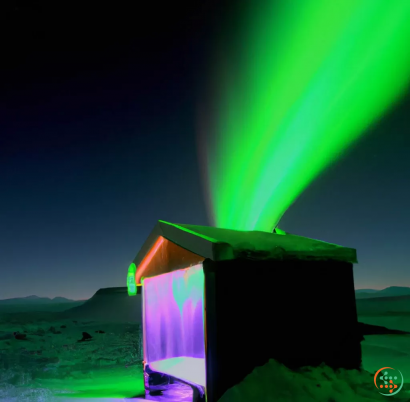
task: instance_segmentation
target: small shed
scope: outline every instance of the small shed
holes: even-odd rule
[[[142,289],[144,373],[147,393],[161,381],[170,384],[176,379],[192,386],[197,392],[199,400],[215,402],[231,387],[243,380],[256,367],[264,364],[270,359],[275,359],[292,369],[324,363],[335,368],[360,368],[361,362],[360,338],[357,334],[357,324],[353,272],[353,265],[356,261],[356,250],[304,237],[278,232],[240,231],[158,221],[131,265],[128,277],[129,295],[137,294],[137,289]]]

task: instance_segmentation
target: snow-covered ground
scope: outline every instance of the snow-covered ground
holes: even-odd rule
[[[143,394],[143,385],[140,347],[141,333],[138,324],[113,324],[88,321],[58,320],[56,313],[35,313],[31,312],[0,316],[0,401],[14,402],[59,401],[63,396],[96,397],[128,398]],[[12,334],[16,331],[26,335],[26,340],[16,340]],[[84,331],[93,337],[90,341],[79,342]]]
[[[141,361],[141,333],[138,323],[115,323],[87,320],[75,320],[55,312],[29,312],[27,313],[0,314],[0,401],[11,402],[86,401],[118,401],[144,395]],[[373,375],[379,369],[386,366],[398,369],[404,374],[405,386],[393,399],[410,401],[410,335],[367,335],[362,345],[364,371],[334,371],[327,367],[308,369],[296,373],[272,360],[264,366],[256,369],[241,383],[226,392],[220,402],[264,401],[287,402],[365,402],[385,400],[378,392],[373,383]],[[389,328],[410,331],[410,307],[395,312],[385,306],[382,297],[377,305],[358,305],[359,321],[370,324],[385,326]],[[91,341],[79,342],[84,331],[93,336]],[[12,334],[16,331],[26,335],[27,340],[16,340]]]
[[[365,336],[365,340],[362,344],[363,365],[366,370],[373,373],[384,366],[389,366],[398,369],[403,373],[405,384],[402,391],[394,397],[397,399],[400,397],[410,401],[410,335],[372,335],[370,336]],[[405,297],[400,297],[396,298],[386,298],[362,300],[357,300],[357,305],[359,321],[368,324],[383,326],[392,329],[410,332],[410,299]]]

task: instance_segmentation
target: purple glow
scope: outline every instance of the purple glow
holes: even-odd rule
[[[152,368],[158,366],[158,371],[164,372],[165,367],[172,368],[172,375],[178,378],[189,380],[186,376],[189,371],[187,362],[194,364],[192,373],[195,384],[205,385],[205,351],[204,328],[204,276],[202,263],[188,269],[180,270],[150,278],[144,279],[144,314],[145,360]],[[167,364],[166,359],[172,359]],[[174,359],[176,358],[189,358],[187,359]]]
[[[205,381],[206,376],[205,359],[201,358],[181,357],[177,357],[154,362],[150,363],[150,368],[155,371],[167,374],[194,384],[200,385],[204,387],[206,386]]]

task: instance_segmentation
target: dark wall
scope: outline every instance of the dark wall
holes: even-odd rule
[[[321,261],[265,261],[235,260],[216,263],[208,260],[204,264],[206,275],[207,332],[208,346],[208,373],[215,383],[209,388],[212,395],[208,401],[218,400],[227,389],[238,383],[257,366],[265,364],[272,357],[293,369],[305,366],[316,366],[323,362],[331,367],[359,368],[361,363],[360,339],[357,335],[357,319],[355,302],[352,264]]]

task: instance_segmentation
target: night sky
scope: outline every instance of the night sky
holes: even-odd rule
[[[2,4],[5,23],[1,24],[2,60],[0,74],[0,299],[32,295],[49,297],[62,296],[75,299],[89,298],[101,287],[126,286],[127,268],[158,219],[179,223],[208,225],[196,148],[197,122],[197,107],[206,78],[210,51],[216,38],[226,32],[219,27],[235,22],[235,14],[228,2],[194,2],[188,7],[182,3],[160,2],[133,8],[117,3],[106,8],[77,7],[71,2],[40,2]],[[410,234],[410,94],[408,94],[352,148],[308,188],[283,217],[279,227],[289,232],[357,248],[359,263],[355,268],[356,288],[382,288],[393,285],[410,287],[410,267],[408,254]]]

